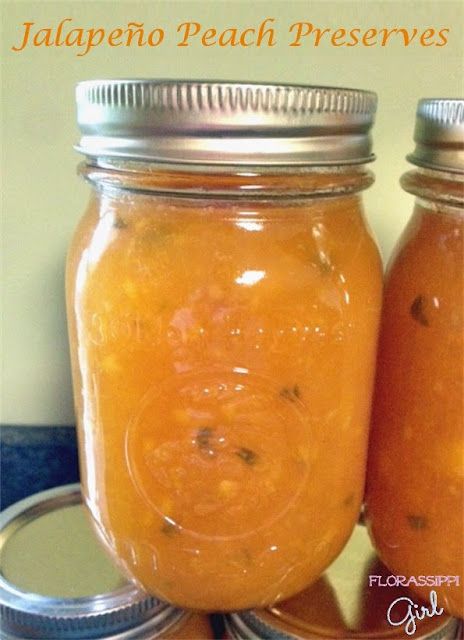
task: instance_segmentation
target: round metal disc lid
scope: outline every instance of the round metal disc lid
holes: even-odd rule
[[[96,539],[83,508],[80,484],[73,484],[38,493],[11,506],[0,514],[0,615],[2,622],[0,636],[1,640],[27,640],[32,639],[55,640],[86,639],[143,640],[152,638],[181,619],[184,612],[149,596],[128,581],[114,568]]]
[[[255,640],[262,637],[271,640],[299,640],[303,638],[341,640],[405,640],[410,637],[416,640],[455,640],[459,621],[444,614],[440,616],[417,621],[416,633],[408,635],[403,626],[390,626],[386,616],[389,606],[398,598],[411,597],[415,602],[416,597],[403,586],[378,586],[378,581],[371,587],[369,577],[382,578],[384,582],[390,574],[373,549],[365,526],[357,525],[344,551],[317,581],[312,586],[293,597],[267,609],[228,614],[226,620],[230,637],[242,640]],[[400,619],[405,610],[402,601],[398,606]]]
[[[370,132],[374,119],[377,101],[375,93],[356,89],[298,85],[150,79],[122,79],[118,80],[93,80],[79,83],[76,92],[78,123],[82,136],[77,150],[90,157],[118,158],[179,164],[222,165],[328,165],[364,163],[374,159]]]

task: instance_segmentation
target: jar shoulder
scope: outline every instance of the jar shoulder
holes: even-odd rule
[[[387,270],[386,285],[387,291],[398,287],[401,282],[404,287],[410,288],[423,282],[441,286],[450,290],[462,288],[462,262],[464,254],[464,212],[457,209],[451,213],[441,213],[432,208],[420,204],[416,204],[410,219],[393,252]]]
[[[365,220],[361,200],[358,196],[284,201],[272,200],[231,202],[198,198],[191,201],[149,196],[126,195],[109,198],[103,196],[93,197],[75,233],[68,260],[69,268],[72,272],[84,251],[92,250],[94,265],[98,260],[108,260],[107,255],[124,257],[126,262],[155,261],[198,250],[211,261],[243,263],[288,262],[287,267],[304,269],[309,266],[317,267],[321,272],[328,272],[336,267],[331,258],[346,266],[356,261],[378,273],[380,264],[379,252]]]

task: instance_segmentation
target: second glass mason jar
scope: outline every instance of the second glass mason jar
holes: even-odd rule
[[[364,220],[360,192],[373,181],[364,164],[372,159],[370,135],[376,104],[375,94],[355,90],[297,86],[194,82],[121,80],[83,82],[77,87],[78,115],[82,136],[79,150],[88,157],[80,172],[93,186],[91,201],[75,235],[68,259],[67,284],[69,325],[84,494],[99,533],[121,566],[150,592],[176,605],[202,610],[230,610],[265,606],[296,593],[316,579],[343,548],[357,520],[363,492],[368,426],[383,275],[378,251]]]
[[[416,150],[407,158],[418,167],[404,175],[401,182],[404,189],[416,196],[414,211],[392,258],[387,275],[380,341],[367,481],[367,519],[373,540],[382,559],[392,572],[411,578],[410,588],[428,600],[432,589],[436,591],[439,606],[458,617],[464,617],[464,407],[463,402],[464,378],[464,100],[426,99],[419,102],[415,129]]]

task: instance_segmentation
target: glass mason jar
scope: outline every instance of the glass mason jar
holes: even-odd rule
[[[228,610],[263,606],[294,594],[316,579],[343,548],[358,517],[363,490],[369,414],[381,295],[381,267],[378,251],[364,221],[361,192],[373,179],[363,164],[372,159],[369,133],[375,108],[375,95],[366,92],[308,87],[148,81],[85,82],[78,87],[79,121],[83,135],[79,149],[89,157],[80,172],[94,187],[89,206],[75,236],[69,256],[67,282],[70,336],[84,494],[101,537],[125,570],[153,594],[172,603],[199,610]]]
[[[421,587],[412,582],[409,586],[427,599],[432,588],[437,592],[438,604],[454,615],[464,617],[462,582],[464,578],[464,459],[463,415],[464,363],[463,303],[464,299],[463,261],[464,203],[464,100],[424,100],[419,103],[416,127],[417,150],[407,158],[419,167],[402,177],[402,187],[417,197],[413,214],[388,268],[380,343],[368,469],[367,510],[371,535],[382,559],[393,573],[409,576],[448,576],[451,580],[439,585],[431,581]]]

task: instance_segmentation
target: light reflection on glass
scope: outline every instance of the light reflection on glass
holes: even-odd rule
[[[265,270],[247,270],[242,273],[242,275],[236,278],[235,281],[238,284],[242,285],[251,286],[255,284],[261,280],[265,277]]]
[[[245,221],[241,221],[236,223],[236,227],[237,226],[244,229],[248,231],[261,231],[263,228],[263,223],[259,222]]]

